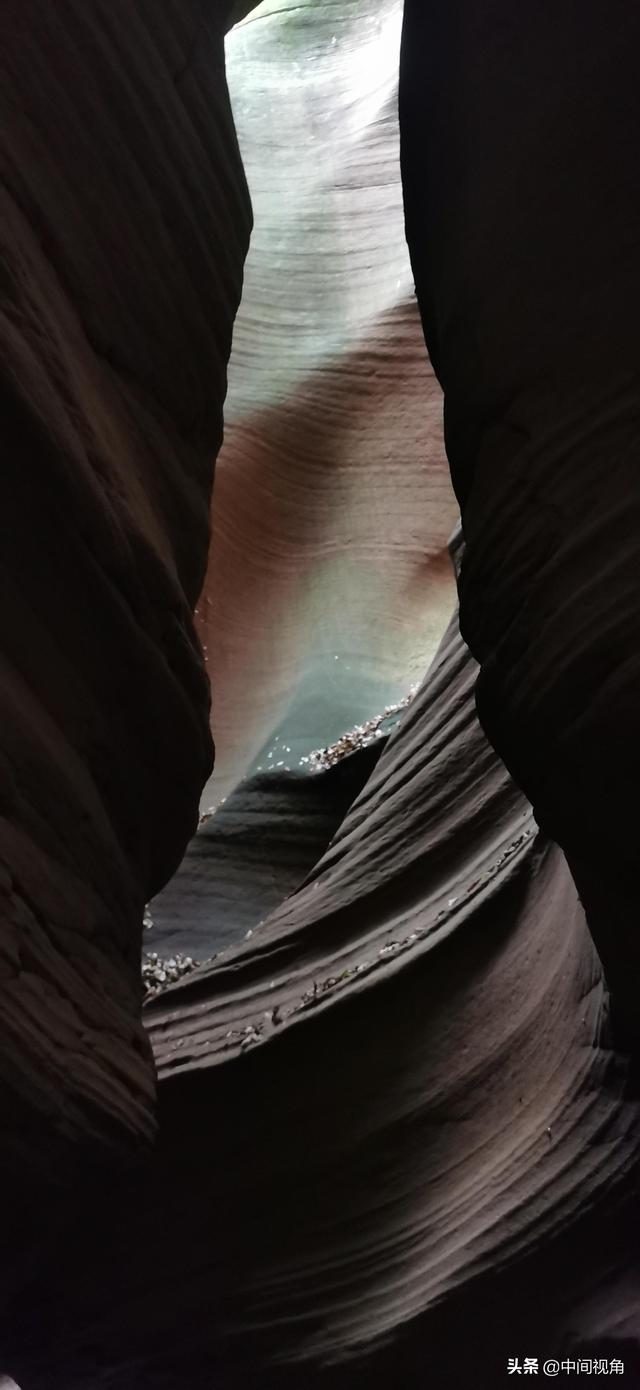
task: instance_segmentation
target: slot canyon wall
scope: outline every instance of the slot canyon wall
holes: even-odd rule
[[[236,126],[254,210],[254,224],[230,365],[224,442],[217,465],[209,569],[196,616],[214,688],[213,726],[217,752],[215,775],[204,796],[206,808],[231,791],[241,773],[280,759],[295,767],[298,757],[377,713],[422,679],[454,607],[454,585],[446,545],[457,515],[442,438],[442,397],[426,357],[404,230],[397,107],[402,0],[350,0],[350,4],[288,6],[266,0],[226,40],[227,72]],[[276,748],[276,735],[292,756]]]
[[[197,797],[212,765],[208,682],[190,616],[205,574],[213,461],[221,440],[226,367],[252,217],[223,74],[225,5],[135,3],[124,10],[99,0],[55,6],[8,1],[2,12],[2,397],[4,444],[2,479],[2,899],[0,1045],[3,1162],[39,1170],[39,1181],[64,1179],[83,1146],[132,1152],[155,1132],[152,1058],[141,1022],[140,947],[144,904],[175,869],[197,821]]]
[[[120,28],[112,7],[72,3],[62,17],[34,1],[10,6],[14,40],[5,49],[6,749],[16,764],[5,785],[8,924],[3,931],[3,1143],[12,1196],[3,1235],[0,1366],[26,1390],[366,1390],[394,1379],[414,1388],[491,1390],[507,1381],[507,1357],[619,1357],[640,1384],[637,1200],[640,1130],[635,1079],[614,1044],[603,972],[567,862],[586,854],[592,876],[581,890],[608,970],[603,933],[621,962],[632,894],[630,805],[636,749],[621,655],[634,647],[633,383],[635,185],[624,152],[638,139],[637,99],[631,78],[638,20],[630,10],[603,19],[595,0],[515,11],[505,0],[407,0],[400,95],[404,205],[419,306],[435,370],[444,387],[446,441],[465,529],[452,543],[466,646],[453,616],[417,695],[374,757],[346,765],[326,803],[312,811],[306,791],[292,814],[292,834],[313,824],[314,863],[282,858],[283,902],[266,901],[274,837],[255,833],[257,795],[272,828],[282,816],[254,778],[204,827],[221,856],[220,882],[228,919],[242,893],[242,864],[262,922],[180,983],[151,999],[139,1024],[142,906],[177,866],[209,771],[208,689],[190,615],[205,575],[213,461],[251,213],[223,78],[222,30],[232,17],[213,6],[135,2]],[[327,342],[325,269],[313,280],[297,353],[293,340],[311,267],[292,272],[286,299],[292,323],[290,357],[258,342],[269,324],[277,257],[258,227],[234,349],[235,368],[219,477],[220,517],[198,622],[221,688],[222,773],[231,790],[276,727],[282,693],[334,654],[333,618],[319,622],[318,665],[308,667],[311,588],[300,577],[334,564],[326,594],[346,576],[357,592],[383,508],[390,528],[380,549],[381,592],[367,622],[356,592],[348,621],[364,625],[361,674],[371,668],[375,626],[390,635],[405,599],[419,639],[400,634],[384,681],[433,646],[449,597],[443,551],[450,515],[435,427],[437,387],[423,362],[404,272],[398,277],[397,171],[368,189],[359,171],[392,170],[394,77],[383,45],[380,89],[358,88],[358,22],[399,15],[384,4],[375,16],[358,3],[275,12],[274,5],[233,36],[250,82],[244,136],[257,131],[257,110],[280,25],[293,85],[308,81],[296,44],[305,32],[327,49],[319,91],[343,110],[345,146],[328,170],[325,152],[290,193],[297,239],[330,181],[338,222],[355,219],[356,191],[371,214],[364,267],[352,262],[345,231],[342,268],[354,299],[341,307],[339,344]],[[249,181],[263,209],[270,165],[286,185],[277,152],[247,142]],[[632,748],[611,799],[611,723]],[[588,779],[574,819],[563,744]],[[535,803],[543,829],[477,722],[476,691],[487,732]],[[599,694],[602,671],[622,694],[609,708]],[[264,595],[264,631],[250,629],[256,593]],[[552,579],[562,581],[546,647]],[[620,881],[611,873],[612,841],[622,846]],[[180,875],[174,880],[173,920],[180,922]],[[247,550],[247,586],[233,584]],[[150,1052],[157,1068],[157,1138]]]
[[[444,390],[447,451],[463,517],[466,548],[459,588],[462,633],[481,666],[476,696],[484,728],[534,807],[538,821],[568,854],[607,971],[620,1038],[627,1044],[640,1041],[640,941],[636,927],[636,799],[639,776],[640,520],[638,393],[640,383],[638,222],[640,191],[635,171],[640,131],[640,94],[635,57],[640,39],[640,14],[619,10],[606,30],[598,3],[543,4],[522,14],[494,0],[475,8],[408,1],[405,8],[401,115],[407,232],[427,343]]]

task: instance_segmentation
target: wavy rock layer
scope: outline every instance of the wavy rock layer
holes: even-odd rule
[[[135,1144],[152,1132],[153,1079],[147,1043],[140,1022],[139,956],[143,905],[174,868],[194,827],[197,797],[211,766],[208,686],[190,615],[205,570],[213,461],[220,443],[227,362],[251,214],[225,86],[223,10],[192,0],[138,0],[127,8],[127,23],[106,0],[71,0],[60,8],[37,0],[3,5],[1,53],[3,270],[0,318],[5,455],[0,483],[3,524],[1,643],[5,665],[1,701],[3,783],[0,840],[3,927],[0,945],[0,1063],[3,1151],[60,1174],[52,1138]]]
[[[624,1072],[608,1049],[601,971],[562,855],[537,832],[530,811],[480,732],[472,705],[476,671],[453,625],[424,687],[312,876],[250,939],[152,1004],[146,1013],[160,1075],[160,1139],[144,1181],[104,1189],[66,1225],[67,1266],[46,1302],[48,1325],[43,1325],[35,1286],[27,1339],[17,1304],[5,1335],[11,1371],[33,1390],[126,1384],[135,1388],[273,1387],[386,1385],[394,1372],[410,1388],[424,1385],[425,1365],[437,1387],[472,1382],[489,1390],[506,1381],[506,1356],[594,1344],[630,1359],[629,1344],[638,1333],[633,1287],[637,1224],[633,1195],[640,1137],[636,1104],[624,1099]],[[102,1254],[90,1286],[78,1275],[96,1248]],[[604,1275],[616,1294],[603,1297]]]
[[[319,860],[383,750],[384,739],[380,739],[321,772],[265,772],[239,785],[228,801],[204,822],[190,844],[179,871],[150,907],[151,926],[145,933],[145,949],[165,958],[190,951],[200,962],[242,939],[296,888]]]
[[[315,870],[252,938],[151,1005],[147,1024],[160,1075],[160,1138],[146,1170],[47,1205],[47,1218],[32,1239],[31,1213],[13,1200],[4,1223],[16,1251],[0,1313],[2,1363],[28,1390],[212,1390],[330,1390],[385,1386],[494,1389],[506,1380],[506,1356],[581,1350],[621,1356],[637,1378],[640,1335],[637,1295],[639,1115],[611,1046],[601,969],[563,855],[536,827],[529,807],[480,731],[473,706],[477,671],[453,623],[422,690]],[[627,82],[635,16],[597,18],[595,2],[519,12],[503,4],[420,7],[411,0],[405,72],[405,176],[417,278],[437,369],[446,384],[449,443],[469,541],[461,582],[465,628],[482,660],[481,709],[489,727],[494,694],[505,753],[513,701],[548,697],[527,675],[538,630],[525,624],[507,662],[491,624],[514,636],[505,555],[520,599],[526,570],[534,592],[550,553],[538,547],[534,523],[551,488],[559,576],[572,547],[557,516],[569,518],[574,472],[550,467],[544,429],[573,456],[578,389],[557,341],[578,350],[578,304],[593,238],[574,210],[591,208],[581,141],[613,157],[612,125],[637,99]],[[186,353],[166,382],[149,332],[149,380],[120,365],[147,320],[128,322],[126,301],[102,351],[94,392],[112,390],[137,427],[125,438],[155,440],[155,408],[195,487],[207,434],[193,395],[179,408],[194,358]],[[119,479],[103,466],[116,518],[107,537],[129,545],[152,593],[157,572],[188,598],[198,585],[198,562],[176,520],[168,526],[164,476],[141,445]],[[116,738],[99,744],[104,762],[81,749],[130,874],[132,903],[161,873],[137,842],[141,827],[116,816],[119,775],[135,786],[137,807],[163,792],[157,771],[171,682],[159,660],[152,745],[124,738],[125,763],[112,762]],[[54,722],[72,739],[57,692],[65,648],[58,630],[77,499],[71,484],[49,530],[33,505],[38,545],[60,544],[58,593],[47,592],[45,640],[57,643],[14,704],[26,719],[31,688]],[[135,672],[137,698],[154,627],[133,579],[125,593],[138,627],[135,643],[117,642],[130,667],[109,676],[98,711],[114,720]],[[613,159],[602,175],[628,281],[627,164]],[[170,712],[184,779],[205,760],[202,717],[189,746],[177,697]],[[97,660],[93,634],[111,632],[86,566],[85,680]],[[95,820],[66,822],[43,815],[46,834],[63,840],[65,869]],[[535,229],[542,258],[573,287],[554,309],[556,287],[525,255]],[[57,404],[71,435],[89,424],[71,392],[73,372]],[[100,517],[87,489],[85,548],[102,563]],[[604,298],[617,285],[615,269],[604,283],[581,325],[605,327]],[[530,465],[510,487],[513,440],[525,434]],[[577,826],[603,823],[611,806],[583,798]],[[559,835],[568,801],[540,795],[547,822]],[[19,1032],[29,1063],[50,1068],[22,1015]],[[79,13],[104,54],[115,42],[105,8],[101,30]],[[170,807],[162,863],[167,864],[180,840]],[[166,273],[192,274],[198,238],[184,261],[170,257]],[[570,670],[583,628],[573,624],[562,657]],[[102,890],[105,856],[100,839],[91,884]],[[137,50],[124,42],[116,70],[119,82]],[[30,401],[48,396],[36,371],[27,380]],[[135,482],[150,505],[136,531]],[[193,79],[190,45],[180,51],[184,82]],[[64,63],[79,55],[76,38],[55,51]],[[112,855],[110,912],[117,897],[119,858]],[[558,397],[569,415],[544,415],[544,402]],[[72,725],[76,739],[96,729],[88,716]],[[162,353],[181,349],[163,322]],[[77,1083],[72,1066],[51,1096]],[[47,353],[47,338],[32,331],[32,349]],[[113,151],[107,141],[100,175],[107,178]],[[26,580],[33,563],[21,524]],[[554,262],[554,215],[564,255]],[[96,1093],[110,1097],[105,1063]],[[547,110],[544,154],[536,131]],[[50,408],[47,448],[59,418]],[[130,1065],[124,1049],[112,1072]]]
[[[421,680],[449,619],[456,597],[445,545],[457,515],[443,447],[441,393],[425,355],[403,226],[397,107],[402,0],[342,0],[337,4],[265,2],[227,37],[227,68],[238,136],[254,208],[255,223],[230,365],[224,438],[216,475],[210,564],[197,618],[214,690],[215,777],[205,804],[226,795],[246,769],[261,763],[275,727],[285,723],[289,743],[307,719],[306,708],[313,694],[313,720],[307,750],[378,712]]]
[[[640,186],[635,173],[640,136],[640,93],[637,76],[640,12],[634,5],[618,10],[610,25],[595,0],[517,8],[499,0],[485,4],[406,1],[401,116],[407,231],[431,360],[444,386],[447,446],[468,544],[460,584],[462,632],[481,665],[477,701],[484,728],[534,805],[537,819],[568,852],[627,1032],[639,1040],[640,939],[636,928],[637,790],[640,779],[640,497],[639,446]]]

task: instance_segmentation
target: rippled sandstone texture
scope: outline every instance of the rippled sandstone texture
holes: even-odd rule
[[[640,386],[640,184],[636,173],[640,142],[640,90],[637,70],[640,12],[636,6],[617,7],[607,23],[596,0],[514,6],[495,0],[485,3],[406,0],[401,81],[402,156],[407,232],[427,343],[445,394],[445,437],[467,542],[460,583],[461,631],[481,666],[476,699],[485,730],[530,799],[539,823],[564,847],[574,872],[620,1013],[623,1038],[640,1043],[640,940],[637,929],[637,799],[640,780],[640,495],[638,397]]]
[[[5,0],[0,41],[3,265],[1,291],[3,466],[0,478],[3,678],[0,699],[2,739],[0,1002],[0,1070],[3,1158],[63,1176],[79,1141],[133,1148],[153,1134],[154,1086],[150,1053],[140,1021],[139,958],[143,905],[175,869],[196,820],[197,798],[211,765],[208,686],[190,615],[205,572],[213,463],[221,438],[227,361],[250,225],[250,207],[227,96],[223,49],[225,6],[193,0],[137,0],[123,9],[104,0],[71,0],[59,7],[41,0]]]
[[[362,1390],[401,1382],[404,1390],[505,1385],[508,1355],[617,1354],[637,1381],[640,1337],[637,1291],[639,1128],[637,1106],[625,1089],[625,1068],[611,1047],[603,975],[563,855],[535,825],[530,808],[480,731],[473,702],[477,671],[454,620],[421,690],[326,851],[299,889],[251,937],[150,1005],[146,1020],[159,1071],[159,1140],[145,1172],[76,1192],[71,1208],[50,1204],[30,1247],[25,1219],[0,1323],[5,1366],[27,1390],[219,1390]],[[555,342],[572,305],[568,290],[556,318],[551,289],[544,303],[549,332],[526,336],[538,308],[526,289],[535,259],[532,236],[564,189],[573,164],[537,163],[537,182],[528,181],[522,105],[530,102],[530,135],[555,92],[556,121],[546,154],[570,138],[587,69],[603,131],[632,100],[623,80],[635,21],[573,5],[517,13],[508,5],[408,8],[413,73],[405,67],[405,175],[416,278],[437,368],[447,388],[449,445],[464,508],[468,556],[461,585],[466,631],[478,647],[473,624],[474,484],[467,495],[457,464],[466,422],[478,447],[508,396],[556,369]],[[501,531],[500,457],[494,453],[495,506],[481,493],[488,534],[506,546],[516,579],[531,540],[523,500],[521,543]],[[476,80],[492,113],[478,148],[444,140],[463,131]],[[429,275],[418,232],[439,247],[442,300],[428,306]],[[496,329],[484,296],[486,282],[500,286]],[[484,349],[512,325],[498,367]],[[611,196],[629,185],[619,167],[608,181]],[[437,104],[427,142],[421,103]],[[481,255],[483,237],[496,240],[496,261]],[[536,14],[548,20],[543,62]]]
[[[145,1012],[160,1074],[159,1140],[144,1175],[81,1193],[64,1218],[64,1249],[50,1220],[42,1231],[27,1298],[15,1290],[0,1331],[8,1368],[28,1390],[88,1390],[120,1384],[139,1390],[298,1390],[370,1390],[398,1377],[411,1390],[424,1386],[426,1369],[438,1390],[507,1385],[506,1356],[545,1350],[623,1357],[629,1378],[639,1371],[636,1281],[639,1133],[637,1107],[625,1098],[625,1071],[609,1048],[602,974],[562,853],[537,831],[529,808],[480,732],[472,698],[477,671],[453,622],[432,671],[327,851],[302,886],[251,937],[153,1002]]]
[[[264,764],[275,732],[305,753],[375,714],[421,681],[454,608],[455,592],[446,546],[457,515],[442,438],[442,397],[425,352],[403,224],[397,101],[402,0],[342,0],[337,4],[266,0],[227,38],[227,72],[238,136],[254,209],[254,224],[230,365],[224,441],[216,470],[210,563],[197,617],[212,680],[216,770],[204,806],[228,793],[248,767]]]

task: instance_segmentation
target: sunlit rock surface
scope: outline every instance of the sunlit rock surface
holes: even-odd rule
[[[425,354],[404,233],[398,145],[397,92],[402,4],[397,0],[291,5],[267,0],[226,38],[229,91],[256,218],[232,352],[224,445],[218,461],[212,518],[214,542],[198,619],[214,687],[213,725],[217,748],[216,773],[204,805],[226,794],[242,772],[261,763],[275,731],[283,727],[287,743],[305,732],[307,751],[377,712],[422,678],[453,607],[453,584],[445,546],[457,513],[442,444],[441,395]]]
[[[567,864],[480,730],[475,707],[477,668],[453,620],[416,697],[317,862],[251,934],[150,1002],[145,1019],[159,1074],[159,1138],[145,1169],[77,1183],[69,1202],[12,1187],[3,1229],[7,1248],[0,1326],[3,1365],[30,1390],[365,1390],[397,1384],[408,1390],[506,1386],[508,1356],[618,1357],[631,1384],[640,1380],[637,1080],[612,1044],[607,988]],[[567,507],[552,517],[563,576],[565,532],[587,541],[592,531],[570,530],[591,499],[599,564],[604,556],[597,498],[613,496],[622,519],[617,463],[601,493],[578,494],[575,469],[547,470],[538,428],[542,401],[566,400],[567,361],[557,343],[580,346],[578,294],[594,286],[578,368],[604,343],[607,387],[621,400],[608,366],[634,360],[629,335],[633,304],[630,132],[635,129],[635,11],[604,12],[594,5],[439,5],[409,5],[403,103],[406,211],[425,326],[446,392],[448,445],[464,512],[467,547],[461,582],[465,631],[494,682],[480,708],[504,753],[514,705],[557,696],[554,669],[535,687],[528,662],[555,649],[526,620],[522,648],[500,647],[500,622],[513,635],[510,578],[520,599],[524,573],[536,590],[544,483]],[[237,628],[211,625],[211,568],[201,615],[205,636],[221,632],[219,680],[228,787],[286,731],[286,703],[323,685],[324,653],[351,660],[369,599],[380,650],[390,650],[389,612],[422,624],[423,660],[436,622],[428,571],[445,570],[442,543],[410,586],[406,536],[393,564],[391,542],[358,552],[357,470],[353,459],[375,459],[386,521],[399,526],[386,478],[423,526],[422,475],[382,449],[384,410],[363,451],[329,453],[334,437],[321,391],[301,414],[272,354],[270,391],[256,387],[255,439],[247,446],[243,412],[230,405],[238,466],[219,473],[225,592]],[[406,360],[384,354],[406,312],[391,304],[386,321],[352,310],[365,344],[379,341],[365,412],[351,350],[344,355],[348,392],[307,352],[306,317],[295,299],[290,337],[300,335],[301,401],[319,384],[353,444],[349,412],[367,421],[380,402],[374,377],[393,373],[389,410],[412,376],[427,419],[435,421],[436,389],[419,360],[413,320]],[[628,901],[633,820],[626,797],[605,799],[594,743],[585,742],[585,766],[596,771],[575,823],[600,826],[607,851],[618,835]],[[335,66],[322,113],[341,103],[355,124],[362,99],[363,143],[384,138],[387,107],[361,97],[354,26],[348,99]],[[398,33],[381,8],[368,30],[364,8],[316,4],[268,23],[317,25],[339,41],[339,16],[361,17],[362,44]],[[624,545],[609,551],[623,629],[636,586],[617,582],[633,551],[633,506]],[[340,578],[349,515],[358,571],[372,578],[358,611]],[[313,606],[318,557],[332,560],[332,533],[339,537],[329,601]],[[566,665],[601,628],[589,621],[564,628]],[[344,136],[349,174],[331,185],[338,204],[352,192],[361,150]],[[374,255],[363,231],[371,291],[385,280],[389,246]],[[265,122],[266,151],[251,186],[278,174],[277,150]],[[337,456],[350,485],[309,497],[305,479],[338,477]],[[290,46],[291,85],[322,82],[323,63],[297,66]],[[544,817],[559,835],[568,802],[541,798]],[[308,267],[310,342],[323,298]],[[593,477],[594,417],[586,412],[587,480]],[[399,606],[386,609],[375,583],[384,570]],[[549,740],[533,744],[543,790],[548,766]],[[161,797],[149,818],[150,837],[166,832]],[[326,623],[329,636],[309,662],[306,644]],[[634,779],[622,736],[617,778]],[[301,433],[290,454],[305,461],[296,473],[281,442]],[[271,319],[267,278],[257,334]],[[348,619],[348,647],[335,645],[341,613]],[[363,644],[357,680],[375,668]],[[602,384],[596,368],[585,380],[594,401]],[[260,16],[240,30],[262,43]],[[260,862],[250,886],[257,900],[265,885]],[[330,518],[320,526],[317,496],[326,496]],[[601,401],[594,435],[608,439]],[[601,842],[585,838],[593,870]],[[246,319],[237,340],[255,351]],[[314,160],[296,168],[302,191]],[[558,263],[552,225],[560,214]]]

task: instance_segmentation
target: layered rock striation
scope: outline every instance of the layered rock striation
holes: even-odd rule
[[[455,617],[420,690],[314,866],[283,853],[303,879],[254,931],[148,1004],[145,1044],[139,1023],[139,945],[143,906],[178,861],[210,760],[207,683],[188,615],[204,573],[212,456],[219,441],[224,372],[250,216],[221,73],[221,16],[199,6],[133,6],[125,31],[102,2],[57,13],[35,3],[10,7],[16,39],[6,46],[8,262],[4,306],[8,449],[4,716],[12,762],[2,810],[8,893],[1,986],[6,1154],[32,1174],[77,1154],[73,1194],[11,1184],[0,1312],[1,1365],[29,1390],[211,1390],[362,1390],[382,1386],[494,1389],[506,1381],[510,1355],[616,1356],[638,1378],[640,1337],[637,1294],[639,1115],[625,1060],[614,1050],[604,974],[560,842],[570,857],[610,979],[636,982],[625,910],[633,901],[635,583],[634,420],[635,341],[634,182],[628,155],[636,125],[633,11],[607,16],[594,3],[531,7],[407,2],[401,104],[406,217],[419,302],[436,372],[445,387],[447,443],[464,522],[465,552],[457,551],[464,643]],[[248,788],[239,791],[227,885],[242,893],[243,833],[253,855],[250,891],[263,912],[273,840],[256,845]],[[90,1177],[79,1140],[134,1149],[152,1130],[150,1046],[159,1076],[159,1136],[145,1166]],[[305,800],[295,829],[311,825]]]
[[[193,1],[131,4],[125,13],[101,0],[63,5],[8,0],[3,9],[0,51],[3,263],[0,314],[5,451],[2,475],[2,795],[0,846],[3,927],[0,942],[0,1062],[3,1157],[62,1176],[78,1141],[133,1149],[153,1134],[153,1070],[140,1018],[139,960],[143,906],[176,867],[197,819],[197,798],[211,765],[208,683],[190,615],[205,573],[213,464],[221,439],[226,366],[252,216],[226,89],[223,47],[225,7]]]
[[[618,10],[608,24],[597,2],[512,7],[500,0],[452,5],[406,0],[401,81],[402,158],[407,233],[428,347],[444,391],[447,450],[462,511],[466,550],[459,586],[461,629],[480,666],[476,698],[484,728],[533,804],[536,818],[568,854],[621,1015],[624,1035],[637,1043],[640,952],[635,924],[636,800],[640,775],[638,710],[640,638],[638,428],[640,272],[638,258],[640,99],[635,58],[640,37],[640,16],[633,6]]]
[[[636,1104],[625,1097],[625,1070],[610,1049],[602,972],[562,853],[537,830],[530,809],[478,729],[473,695],[477,671],[453,624],[428,679],[323,857],[305,883],[252,936],[153,1001],[145,1012],[160,1076],[160,1135],[146,1175],[78,1199],[65,1228],[65,1253],[53,1291],[41,1298],[49,1254],[32,1280],[29,1310],[17,1296],[1,1334],[12,1373],[32,1390],[130,1383],[137,1389],[332,1386],[342,1390],[387,1384],[394,1371],[408,1387],[423,1385],[426,1365],[438,1386],[455,1388],[469,1378],[487,1390],[507,1382],[507,1356],[541,1346],[566,1355],[590,1348],[626,1358],[629,1374],[638,1331],[633,1293],[637,1231],[635,1192],[640,1136]]]
[[[229,793],[240,777],[263,762],[274,733],[285,724],[288,742],[305,727],[307,750],[372,716],[421,681],[452,613],[455,591],[446,546],[457,515],[443,444],[441,392],[425,352],[403,225],[397,102],[402,0],[353,0],[337,4],[263,2],[226,40],[228,81],[255,217],[230,365],[224,441],[217,467],[210,562],[196,618],[215,692],[213,724],[217,750],[215,778],[204,804]]]

